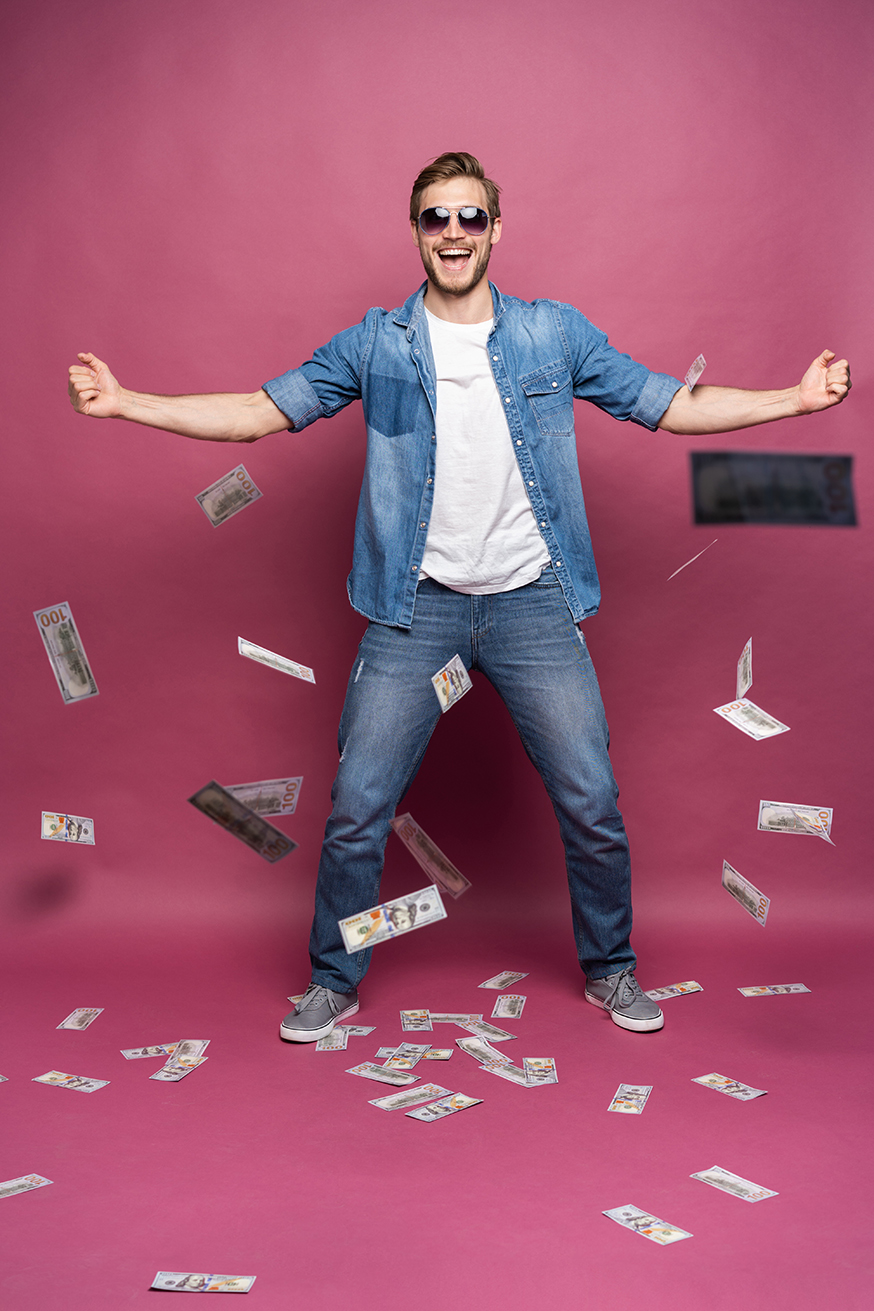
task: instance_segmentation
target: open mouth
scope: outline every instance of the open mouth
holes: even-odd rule
[[[451,270],[463,270],[473,255],[472,249],[457,246],[440,249],[437,253],[440,260],[444,267]]]

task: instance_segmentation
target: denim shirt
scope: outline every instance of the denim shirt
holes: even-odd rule
[[[356,520],[352,571],[346,584],[352,607],[375,622],[409,629],[434,497],[436,384],[429,332],[423,305],[425,284],[397,310],[370,309],[361,323],[336,335],[304,364],[263,385],[297,432],[320,418],[333,416],[357,398],[362,400],[367,432],[366,464]],[[582,494],[574,433],[573,397],[589,400],[621,421],[629,419],[653,431],[682,383],[668,375],[653,373],[609,345],[606,336],[573,307],[550,299],[528,302],[504,295],[491,283],[495,322],[487,343],[491,368],[502,401],[521,475],[539,528],[574,621],[578,622],[598,611],[600,592]]]

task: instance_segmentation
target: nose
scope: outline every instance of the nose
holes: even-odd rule
[[[445,238],[452,240],[463,238],[465,234],[463,229],[460,224],[457,213],[451,210],[450,220],[442,235]]]

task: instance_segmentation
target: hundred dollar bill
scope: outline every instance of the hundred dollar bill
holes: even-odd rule
[[[253,1285],[257,1276],[230,1276],[206,1273],[174,1272],[158,1271],[150,1288],[175,1291],[183,1291],[247,1293]]]
[[[133,1049],[122,1049],[121,1054],[128,1060],[155,1057],[162,1055],[168,1056],[173,1054],[178,1043],[172,1043],[162,1044]]]
[[[483,1017],[482,1013],[442,1013],[430,1011],[430,1017],[432,1025],[438,1023],[447,1023],[460,1024],[477,1020],[481,1020]]]
[[[299,793],[303,780],[303,776],[299,777],[264,781],[238,785],[227,785],[226,790],[255,813],[261,816],[294,814],[299,797]]]
[[[630,1114],[641,1114],[652,1091],[652,1086],[632,1085],[621,1083],[607,1110],[611,1112]]]
[[[337,1025],[329,1034],[317,1040],[315,1046],[315,1051],[345,1051],[347,1047],[348,1037],[348,1032]]]
[[[478,985],[479,988],[488,989],[501,990],[511,986],[524,978],[529,976],[527,972],[504,971],[499,974]]]
[[[397,1086],[405,1086],[418,1081],[418,1076],[401,1070],[388,1069],[385,1065],[377,1065],[371,1062],[364,1062],[345,1071],[364,1078]]]
[[[105,1008],[77,1008],[56,1027],[60,1029],[85,1030]]]
[[[722,885],[755,920],[761,925],[765,925],[771,901],[753,885],[736,871],[728,862],[724,860],[722,879]]]
[[[208,1061],[209,1057],[204,1056],[184,1065],[173,1066],[169,1063],[151,1075],[150,1079],[155,1081],[176,1082],[180,1081],[194,1070]]]
[[[41,838],[43,839],[91,845],[95,845],[94,830],[94,821],[90,818],[46,812],[41,812]]]
[[[455,655],[452,659],[431,678],[441,709],[444,714],[450,708],[473,686],[468,673],[459,655]]]
[[[461,1023],[459,1026],[476,1035],[493,1042],[501,1042],[516,1039],[518,1036],[482,1020],[474,1020]]]
[[[694,981],[687,981],[678,984],[649,990],[644,995],[655,1001],[661,1001],[675,996],[702,991],[702,986]]]
[[[719,1091],[736,1099],[746,1101],[752,1100],[767,1094],[767,1090],[760,1090],[736,1081],[731,1080],[717,1073],[713,1073],[692,1079],[692,1081]]]
[[[380,1046],[375,1055],[374,1059],[380,1059],[385,1060],[395,1055],[397,1048],[385,1045],[387,1046]]]
[[[296,849],[297,844],[213,780],[188,799],[192,805],[244,843],[270,863],[274,863]]]
[[[526,1078],[529,1084],[533,1085],[550,1084],[556,1084],[558,1080],[554,1058],[523,1058],[523,1066]]]
[[[736,697],[738,701],[742,700],[752,685],[752,636],[745,645],[738,661],[736,683]]]
[[[470,1097],[462,1093],[456,1093],[430,1104],[405,1113],[408,1117],[431,1123],[454,1113],[481,1103],[482,1099]]]
[[[366,1036],[373,1032],[376,1026],[367,1026],[352,1024],[335,1024],[334,1031],[341,1029],[345,1030],[348,1036]]]
[[[149,1077],[159,1081],[178,1081],[193,1069],[197,1067],[207,1059],[203,1054],[210,1040],[201,1040],[185,1039],[177,1042],[172,1053],[162,1069]]]
[[[749,736],[758,741],[790,731],[789,727],[746,699],[743,698],[714,709],[715,712]]]
[[[31,1081],[65,1087],[89,1093],[108,1085],[109,1081],[71,1075],[53,1070],[41,1076],[34,1077]]]
[[[436,886],[431,886],[338,921],[347,953],[351,954],[445,918],[446,912]]]
[[[537,1085],[528,1080],[524,1068],[519,1067],[507,1061],[490,1061],[480,1066],[483,1070],[502,1078],[519,1086],[530,1088]]]
[[[521,1017],[527,997],[519,994],[505,994],[496,1000],[492,1013],[492,1018],[506,1018],[517,1019]]]
[[[403,1031],[430,1031],[433,1027],[428,1009],[412,1010],[402,1010],[400,1012],[401,1023]]]
[[[432,881],[456,900],[471,886],[469,882],[430,839],[409,814],[394,817],[390,825]]]
[[[817,836],[834,845],[830,837],[833,813],[832,808],[766,801],[760,801],[757,826],[759,831],[766,831],[788,833],[798,833]]]
[[[741,987],[737,990],[746,997],[766,995],[773,995],[795,993],[808,993],[812,990],[799,983],[784,985],[765,985]]]
[[[667,1245],[683,1239],[693,1237],[691,1233],[660,1219],[632,1205],[628,1205],[601,1212],[607,1217],[643,1236],[661,1245]]]
[[[9,1081],[7,1076],[4,1076],[0,1075],[0,1082],[2,1082]]]
[[[680,572],[693,563],[719,540],[714,538],[711,543],[682,565],[670,575],[666,581],[670,581]]]
[[[432,1048],[424,1053],[422,1059],[427,1060],[439,1060],[441,1061],[448,1060],[452,1057],[453,1051],[451,1048]]]
[[[87,699],[99,693],[70,610],[68,602],[33,612],[64,702],[69,704]]]
[[[312,669],[248,641],[238,636],[238,652],[243,656],[315,685],[314,673]]]
[[[698,381],[706,366],[706,361],[704,356],[699,354],[690,366],[685,376],[685,383],[690,393]]]
[[[51,1184],[53,1181],[38,1174],[29,1174],[12,1179],[0,1183],[0,1198],[15,1195]]]
[[[202,492],[196,495],[196,499],[213,526],[218,526],[263,495],[248,475],[243,465],[240,464]]]
[[[482,1064],[495,1062],[508,1063],[510,1059],[497,1049],[490,1046],[490,1044],[481,1037],[472,1037],[455,1040],[456,1046]]]
[[[400,1109],[405,1110],[410,1107],[448,1095],[452,1096],[451,1091],[433,1083],[429,1083],[418,1088],[405,1091],[370,1100],[370,1104],[387,1111],[391,1111]]]
[[[392,1055],[386,1062],[384,1068],[395,1070],[409,1070],[415,1067],[429,1047],[427,1044],[423,1045],[404,1042],[397,1047]]]
[[[779,1195],[774,1191],[755,1184],[718,1166],[706,1170],[691,1174],[690,1177],[732,1194],[750,1202],[755,1202]]]

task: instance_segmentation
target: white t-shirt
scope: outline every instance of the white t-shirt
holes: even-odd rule
[[[494,320],[472,325],[447,322],[426,311],[436,372],[436,465],[433,507],[419,577],[430,577],[448,587],[468,594],[490,594],[514,589],[536,580],[550,556],[539,532],[512,447],[512,439],[489,364],[487,342]]]

